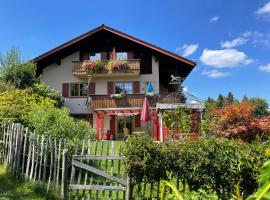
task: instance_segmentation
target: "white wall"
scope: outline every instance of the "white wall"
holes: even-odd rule
[[[79,61],[79,52],[76,52],[66,57],[61,60],[61,65],[56,64],[52,64],[43,69],[43,72],[40,78],[41,82],[45,83],[54,89],[59,90],[57,91],[62,92],[62,83],[86,82],[87,82],[87,79],[80,79],[73,75],[72,71],[73,65],[72,61]],[[118,82],[140,81],[141,93],[145,93],[144,92],[145,83],[151,81],[155,91],[159,93],[159,63],[157,59],[152,55],[152,74],[144,74],[137,77],[129,78],[131,77],[125,78],[93,78],[93,82],[96,82],[96,94],[107,94],[107,82],[111,81],[114,82],[120,81]],[[87,98],[65,98],[65,106],[69,108],[72,114],[77,114],[81,113],[81,114],[93,112],[89,108],[85,106]],[[105,127],[109,126],[106,121]],[[95,125],[95,119],[94,122]]]

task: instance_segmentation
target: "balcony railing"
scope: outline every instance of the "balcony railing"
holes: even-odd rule
[[[119,99],[113,98],[109,95],[91,95],[91,101],[90,105],[93,110],[96,109],[100,109],[116,108],[120,108],[137,107],[141,108],[143,105],[145,94],[126,94],[125,96]],[[164,98],[168,95],[166,94],[161,94],[161,95],[150,97],[148,97],[148,100],[150,107],[154,107],[159,100]],[[173,99],[171,100],[175,102],[173,103],[175,103],[179,100]]]
[[[94,77],[104,77],[115,76],[136,77],[140,75],[140,59],[129,59],[127,60],[126,61],[127,65],[124,67],[114,68],[110,71],[108,67],[110,60],[104,60],[100,61],[100,67],[97,69],[95,69],[91,70],[90,74]],[[73,61],[74,66],[73,67],[73,75],[80,77],[86,77],[89,75],[89,71],[85,70],[83,67],[83,61]]]

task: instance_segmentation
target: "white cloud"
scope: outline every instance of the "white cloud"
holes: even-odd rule
[[[188,91],[188,87],[183,87],[183,91],[186,92]]]
[[[211,23],[219,21],[219,16],[216,16],[212,17],[209,21],[209,23]]]
[[[200,60],[203,64],[211,66],[218,68],[233,68],[242,65],[246,65],[252,62],[252,60],[250,59],[248,59],[247,55],[243,52],[242,52],[235,49],[212,50],[204,49],[202,55],[200,56]]]
[[[264,6],[260,8],[255,12],[259,15],[269,15],[270,13],[270,1],[264,5]]]
[[[234,39],[231,41],[229,41],[221,42],[221,47],[224,48],[231,48],[239,46],[244,44],[247,43],[248,39],[241,37]]]
[[[194,52],[195,54],[195,52],[199,46],[198,44],[192,44],[188,45],[186,44],[181,47],[178,47],[175,51],[183,56],[186,57],[193,54]]]
[[[231,74],[227,72],[222,72],[214,69],[214,70],[207,71],[203,71],[203,72],[202,74],[207,76],[211,78],[220,78],[230,76]]]
[[[260,66],[259,69],[261,71],[270,73],[270,63],[266,64],[268,65]]]
[[[259,45],[263,45],[267,47],[270,47],[270,33],[264,33],[257,31],[246,31],[240,35],[245,38],[251,42],[251,44],[253,44],[255,46]]]

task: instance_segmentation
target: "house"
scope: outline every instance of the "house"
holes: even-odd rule
[[[163,140],[164,134],[162,136],[162,115],[157,108],[158,103],[173,92],[173,85],[169,84],[172,75],[180,77],[186,78],[195,67],[196,63],[173,53],[124,33],[104,25],[100,26],[59,46],[35,58],[33,61],[37,63],[38,73],[42,82],[61,92],[65,100],[65,106],[69,108],[71,115],[77,118],[88,120],[91,125],[97,129],[99,139],[105,138],[108,130],[118,139],[122,138],[127,134],[133,134],[142,132],[142,125],[140,119],[140,115],[146,91],[147,85],[151,82],[155,95],[149,99],[150,108],[152,117],[150,124],[150,129],[155,140]],[[174,103],[178,103],[179,99],[173,99]]]

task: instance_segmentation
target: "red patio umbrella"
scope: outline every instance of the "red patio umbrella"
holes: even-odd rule
[[[149,132],[148,121],[152,120],[151,119],[150,115],[149,104],[147,98],[145,97],[142,110],[141,114],[141,118],[139,119],[143,122],[146,122],[146,128],[149,135],[150,130]]]
[[[149,108],[149,104],[147,98],[145,97],[142,110],[141,115],[140,121],[141,120],[143,122],[147,122],[151,120]]]

